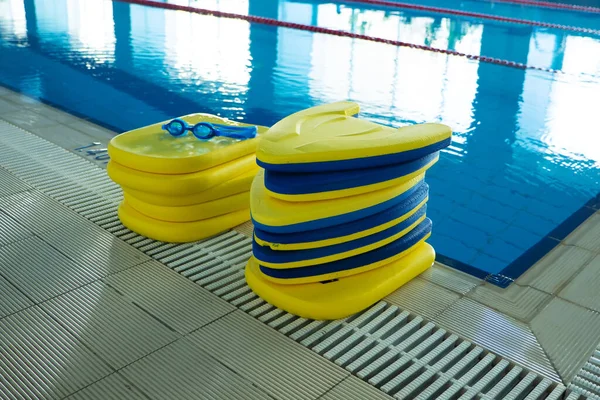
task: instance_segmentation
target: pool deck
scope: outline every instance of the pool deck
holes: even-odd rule
[[[124,228],[115,216],[121,190],[103,173],[104,163],[74,149],[98,140],[103,148],[115,133],[0,86],[0,399],[185,399],[380,399],[391,398],[447,399],[462,398],[493,399],[600,399],[600,210],[506,290],[438,264],[363,313],[343,321],[317,322],[294,317],[263,302],[246,287],[242,271],[251,251],[249,222],[224,235],[193,244],[173,245],[146,239]]]

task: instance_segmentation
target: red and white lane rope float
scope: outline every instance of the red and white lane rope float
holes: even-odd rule
[[[494,0],[491,2],[505,3],[521,5],[525,5],[543,8],[577,11],[591,13],[600,13],[600,8],[591,6],[573,5],[575,4],[558,3],[545,1],[531,0]]]
[[[519,19],[493,15],[450,9],[427,6],[412,4],[386,0],[342,0],[335,3],[353,3],[374,5],[392,8],[412,10],[451,15],[503,22],[524,25],[569,31],[587,34],[600,35],[600,30],[557,24],[528,20]]]
[[[238,14],[167,3],[150,0],[112,0],[115,1],[165,9],[183,11],[197,14],[206,15],[224,18],[242,20],[254,23],[273,26],[306,31],[374,42],[415,49],[454,56],[464,57],[471,60],[505,66],[525,70],[535,70],[553,73],[561,73],[563,72],[548,68],[538,67],[507,60],[484,56],[468,54],[453,50],[435,48],[430,46],[410,43],[397,40],[376,37],[345,31],[303,24],[282,21],[270,18],[255,16]]]

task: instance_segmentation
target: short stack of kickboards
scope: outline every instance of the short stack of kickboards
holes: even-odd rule
[[[258,139],[240,141],[227,138],[215,138],[208,141],[200,141],[191,134],[183,137],[173,137],[161,129],[162,122],[116,136],[109,144],[110,161],[106,169],[111,179],[123,188],[124,199],[118,210],[120,221],[129,229],[150,238],[166,242],[190,242],[200,240],[228,230],[250,219],[249,204],[249,189],[258,170],[255,159],[255,153]],[[208,114],[193,114],[181,117],[192,125],[202,121],[214,123],[240,125],[240,124]],[[266,131],[267,127],[258,127],[259,134]]]
[[[439,151],[450,144],[451,132],[447,126],[438,124],[422,124],[396,129],[353,117],[358,111],[358,105],[351,102],[338,102],[308,109],[285,118],[276,124],[262,137],[257,150],[257,162],[261,168],[253,182],[250,194],[250,207],[254,226],[253,255],[246,268],[246,278],[249,285],[258,295],[275,306],[305,318],[320,319],[342,318],[362,310],[386,296],[430,267],[434,263],[435,251],[424,241],[431,235],[432,223],[425,215],[429,195],[424,173],[439,159]]]

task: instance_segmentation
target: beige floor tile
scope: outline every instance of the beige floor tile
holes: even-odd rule
[[[288,399],[317,399],[349,375],[346,371],[322,357],[240,311],[235,311],[190,335],[194,342],[213,357],[269,393],[275,398]]]
[[[544,376],[555,381],[559,381],[559,377],[551,363],[546,356],[542,347],[531,330],[526,324],[474,301],[469,299],[463,298],[453,305],[436,319],[440,326],[466,338],[495,353]]]
[[[67,230],[74,226],[84,227],[85,226],[94,227],[91,222],[54,200],[39,192],[22,192],[6,197],[0,197],[0,210],[14,219],[27,229],[37,234],[50,231],[60,230],[62,229]]]
[[[234,307],[191,281],[155,261],[151,261],[104,279],[106,283],[110,285],[137,304],[182,334],[186,334],[201,327],[234,310]]]
[[[559,298],[554,298],[532,321],[530,325],[534,333],[553,363],[565,383],[569,383],[578,370],[585,364],[600,341],[600,314],[583,308]]]
[[[402,309],[421,315],[428,319],[433,319],[442,312],[459,299],[460,295],[447,289],[445,289],[427,280],[417,278],[404,285],[384,299],[392,304],[396,305]]]
[[[435,263],[432,267],[420,275],[420,277],[427,280],[458,293],[465,294],[478,285],[483,284],[483,281],[479,279],[451,268],[438,263]]]
[[[0,118],[12,124],[22,128],[26,130],[32,131],[36,129],[44,128],[60,124],[58,122],[45,116],[38,114],[27,109],[21,109],[14,112],[10,112],[0,115]]]
[[[477,287],[467,295],[470,298],[499,311],[525,322],[529,322],[539,311],[543,305],[551,299],[551,295],[530,287],[513,284],[505,289],[487,283]]]
[[[34,234],[32,233],[14,219],[8,215],[1,211],[0,212],[0,247],[17,241],[31,236]]]
[[[229,368],[187,339],[181,339],[138,361],[119,372],[143,392],[149,400],[274,400],[268,394],[233,370]]]
[[[1,95],[6,99],[14,103],[20,107],[28,107],[33,105],[42,104],[39,100],[33,98],[17,92],[9,91],[11,92]]]
[[[88,136],[95,139],[102,141],[110,141],[113,137],[117,135],[118,133],[104,128],[87,121],[80,120],[68,125],[72,128],[79,131],[84,133]]]
[[[101,229],[93,226],[81,226],[66,232],[58,230],[39,233],[38,236],[69,258],[81,265],[93,265],[100,276],[110,275],[150,260],[148,256],[130,246],[116,237]]]
[[[34,303],[30,300],[25,295],[9,282],[0,276],[0,319],[6,316],[14,313],[33,305]]]
[[[559,296],[572,302],[594,310],[600,312],[600,255],[597,255],[590,263],[585,266],[581,272],[575,277],[571,281],[559,294]]]
[[[600,213],[596,213],[585,222],[564,240],[566,244],[573,245],[598,253],[600,253]]]
[[[29,131],[40,137],[68,150],[72,150],[80,146],[86,145],[98,139],[85,133],[62,124],[54,123],[53,125],[41,127],[29,128]]]
[[[39,104],[28,107],[28,108],[36,113],[46,117],[63,124],[68,125],[83,121],[81,119],[73,115],[55,108],[39,102]]]
[[[90,348],[100,357],[106,361],[115,369],[120,369],[181,337],[169,327],[160,322],[153,316],[132,303],[113,289],[101,282],[95,282],[89,285],[65,294],[41,304],[44,309]]]
[[[99,278],[93,265],[79,265],[72,261],[37,237],[31,237],[0,248],[0,273],[22,292],[27,294],[36,303],[42,302],[87,284]]]
[[[116,400],[120,399],[125,400],[147,400],[147,398],[136,388],[127,381],[118,373],[114,373],[105,378],[66,398],[66,400]]]
[[[595,254],[588,250],[573,246],[568,246],[561,244],[553,250],[518,279],[516,283],[520,285],[528,285],[545,292],[555,294],[580,270],[589,262],[594,258]]]
[[[0,98],[0,116],[18,111],[19,109],[18,105],[8,100]]]
[[[14,93],[13,91],[9,89],[2,86],[0,86],[0,97],[6,96]]]
[[[0,320],[0,389],[0,399],[61,399],[88,386],[113,372],[106,363],[93,353],[77,338],[38,307],[34,306]]]

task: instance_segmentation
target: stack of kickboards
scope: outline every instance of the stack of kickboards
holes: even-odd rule
[[[305,318],[320,319],[342,318],[362,310],[381,299],[431,266],[435,256],[433,249],[424,241],[431,235],[432,223],[426,216],[428,194],[425,173],[439,158],[439,151],[450,144],[451,129],[441,124],[422,124],[396,129],[353,117],[358,111],[358,105],[351,102],[338,102],[308,109],[285,118],[273,126],[262,138],[257,151],[257,163],[262,167],[253,182],[250,195],[250,206],[254,227],[253,255],[246,268],[246,279],[251,288],[266,301],[287,311]]]
[[[124,133],[112,139],[109,145],[110,160],[107,171],[112,180],[123,188],[124,199],[119,208],[119,218],[127,228],[150,238],[166,242],[189,242],[203,239],[228,230],[250,219],[249,204],[249,192],[252,181],[258,170],[255,155],[258,139],[238,141],[220,137],[205,141],[200,140],[190,134],[179,137],[173,137],[161,129],[161,123]],[[241,125],[209,114],[192,114],[181,118],[191,125],[201,122]],[[258,127],[258,133],[266,132],[267,127]]]

